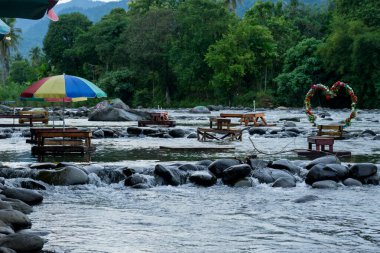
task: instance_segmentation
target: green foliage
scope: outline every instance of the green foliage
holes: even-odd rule
[[[132,98],[134,91],[133,87],[135,81],[133,77],[133,73],[127,69],[123,69],[125,70],[120,70],[106,73],[106,74],[102,76],[98,82],[99,87],[103,89],[107,93],[108,97],[113,98],[119,98],[128,104],[132,104]]]
[[[276,55],[276,47],[269,30],[263,26],[253,25],[248,22],[242,21],[235,27],[231,27],[230,32],[215,44],[210,47],[209,51],[206,55],[206,60],[214,72],[211,82],[216,91],[221,97],[223,103],[230,102],[237,96],[239,96],[249,90],[259,88],[255,83],[260,79],[260,75],[267,64],[271,62]]]
[[[7,83],[7,85],[0,85],[0,101],[15,101],[17,102],[22,91],[26,89],[27,87],[27,85],[22,85],[14,83]]]
[[[49,62],[53,67],[55,73],[60,74],[65,73],[75,75],[81,75],[81,68],[83,63],[81,58],[76,56],[71,50],[74,46],[74,44],[79,35],[87,31],[91,25],[91,23],[86,16],[79,13],[74,13],[70,14],[65,14],[60,16],[60,21],[50,23],[49,28],[43,43],[44,51]],[[96,44],[96,41],[92,42]]]
[[[11,69],[9,77],[10,80],[16,83],[23,84],[29,84],[32,82],[37,80],[38,76],[37,70],[31,66],[29,62],[26,60],[17,60],[19,61],[14,61],[11,66]]]
[[[322,63],[315,54],[319,45],[321,44],[321,41],[312,38],[310,39],[306,39],[302,41],[294,47],[290,48],[286,53],[282,72],[275,80],[278,85],[277,92],[277,100],[280,105],[293,106],[303,106],[303,99],[309,88],[312,84],[319,83],[322,78]]]

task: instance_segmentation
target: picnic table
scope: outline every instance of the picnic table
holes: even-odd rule
[[[257,127],[262,126],[271,126],[274,124],[269,125],[266,121],[265,116],[265,114],[261,112],[254,112],[252,113],[222,113],[221,112],[220,117],[225,118],[240,118],[239,122],[242,124],[244,123],[246,127],[247,126],[249,125],[249,123],[253,123],[253,125]]]
[[[174,127],[176,125],[176,121],[170,120],[169,119],[168,112],[151,112],[150,115],[150,120],[140,120],[138,121],[138,125],[139,127],[143,127],[149,125],[162,125],[170,127]]]

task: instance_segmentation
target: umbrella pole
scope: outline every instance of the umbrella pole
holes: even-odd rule
[[[65,131],[65,117],[64,112],[65,110],[64,99],[64,97],[62,101],[63,109],[62,113],[63,123],[63,131]]]

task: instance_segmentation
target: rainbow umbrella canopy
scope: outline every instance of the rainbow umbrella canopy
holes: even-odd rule
[[[34,20],[42,18],[47,13],[48,17],[54,21],[58,20],[57,16],[52,9],[58,2],[58,0],[0,0],[0,17],[19,18],[30,19],[34,19]]]
[[[63,74],[44,78],[34,83],[26,89],[20,94],[20,100],[33,101],[60,102],[73,102],[86,100],[88,98],[96,98],[107,97],[107,94],[94,84],[86,79],[74,76],[68,75]],[[64,119],[63,119],[63,123],[65,126]]]

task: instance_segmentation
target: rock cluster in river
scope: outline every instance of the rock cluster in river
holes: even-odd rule
[[[26,189],[4,186],[5,180],[0,185],[0,248],[0,252],[41,252],[45,242],[41,237],[30,231],[32,223],[27,214],[30,214],[33,210],[32,206],[39,204],[43,201],[43,196],[35,190]]]

